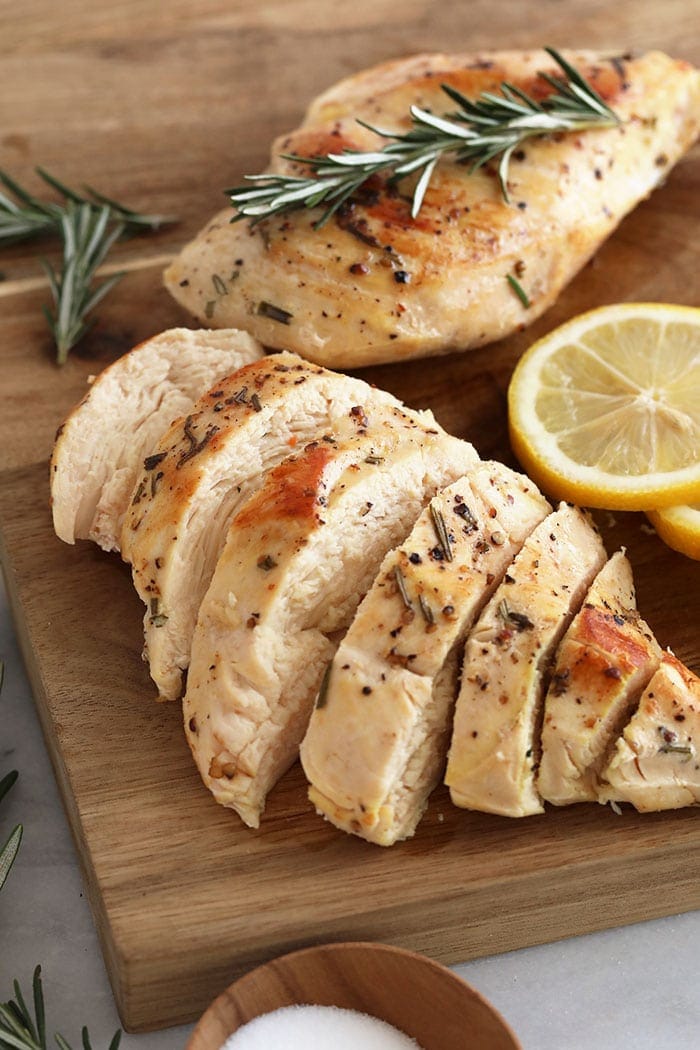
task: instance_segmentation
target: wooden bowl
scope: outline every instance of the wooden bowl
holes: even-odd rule
[[[424,1050],[462,1050],[470,1045],[484,1050],[521,1050],[521,1045],[506,1023],[484,998],[448,969],[421,955],[391,946],[372,943],[338,943],[303,949],[273,960],[242,977],[217,998],[204,1014],[192,1035],[186,1050],[219,1050],[227,1038],[250,1019],[279,1008],[297,1004],[327,1005],[356,1010],[382,1019],[416,1040]]]

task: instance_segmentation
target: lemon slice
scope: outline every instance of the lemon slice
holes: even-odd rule
[[[700,501],[700,309],[666,304],[628,303],[604,306],[573,319],[534,344],[517,364],[508,392],[509,424],[512,447],[524,468],[541,487],[552,496],[588,506],[612,509],[647,510]]]
[[[656,511],[648,512],[647,516],[654,526],[658,534],[668,546],[694,559],[700,560],[700,503],[693,505],[684,505],[671,507]]]

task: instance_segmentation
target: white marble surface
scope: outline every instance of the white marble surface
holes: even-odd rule
[[[491,1000],[509,1021],[527,1050],[698,1050],[700,1045],[700,913],[692,913],[457,965],[456,971]],[[5,682],[0,703],[0,776],[16,767],[21,777],[0,806],[0,839],[3,843],[15,823],[22,822],[25,830],[19,857],[0,896],[0,1001],[10,997],[15,976],[29,990],[34,966],[41,962],[50,1030],[60,1031],[77,1050],[82,1024],[90,1026],[94,1050],[104,1049],[119,1022],[83,887],[74,850],[24,674],[3,592],[0,596],[0,654],[6,662]],[[124,1035],[122,1050],[184,1050],[190,1028],[185,1027],[142,1035]]]

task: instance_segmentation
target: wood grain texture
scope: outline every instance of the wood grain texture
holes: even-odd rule
[[[34,248],[14,247],[0,261],[0,355],[3,379],[0,511],[3,562],[37,705],[87,880],[91,901],[124,1023],[135,1030],[189,1020],[236,976],[283,951],[331,940],[378,940],[419,950],[449,962],[699,906],[700,830],[696,811],[642,817],[586,804],[518,822],[455,810],[438,790],[414,840],[386,851],[343,835],[311,813],[298,766],[275,789],[260,832],[251,832],[209,798],[191,764],[176,705],[157,705],[140,653],[142,611],[123,564],[88,545],[67,548],[53,537],[48,507],[47,460],[55,429],[95,372],[143,337],[186,320],[162,290],[158,258],[175,250],[219,206],[222,189],[265,162],[271,136],[296,124],[310,97],[337,79],[375,61],[425,49],[538,46],[657,47],[699,63],[695,34],[700,6],[695,2],[541,0],[505,5],[370,0],[340,6],[309,0],[174,3],[66,0],[59,8],[34,0],[1,18],[0,166],[38,189],[32,167],[39,162],[70,183],[87,182],[140,208],[177,213],[182,221],[154,237],[121,243],[116,260],[131,272],[105,302],[94,329],[60,372],[52,363],[40,305],[44,298]],[[532,339],[586,308],[623,299],[693,302],[697,294],[697,204],[700,187],[700,154],[696,147],[653,196],[630,215],[549,312],[527,331],[470,355],[370,369],[363,375],[418,407],[432,407],[444,427],[473,441],[481,454],[512,461],[506,438],[505,391],[514,363]],[[607,548],[627,546],[637,582],[640,609],[665,645],[700,673],[700,566],[665,549],[638,514],[599,515]]]
[[[224,992],[203,1015],[188,1044],[187,1050],[218,1050],[229,1036],[254,1018],[281,1008],[299,1005],[333,1007],[365,1013],[383,1020],[415,1040],[423,1050],[464,1050],[465,1046],[477,1047],[481,1050],[519,1050],[520,1044],[501,1017],[478,993],[450,971],[430,960],[414,953],[380,944],[345,943],[306,949],[278,958],[247,974]]]

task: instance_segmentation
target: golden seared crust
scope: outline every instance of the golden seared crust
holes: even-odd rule
[[[647,686],[638,708],[615,745],[610,762],[602,774],[598,797],[601,802],[630,802],[640,813],[678,808],[700,803],[700,680],[670,652],[664,652],[659,668]]]
[[[364,428],[364,433],[345,440],[315,442],[268,473],[261,489],[246,502],[234,519],[198,617],[184,706],[186,733],[203,779],[219,803],[234,808],[246,823],[257,827],[268,791],[296,757],[323,672],[336,647],[336,633],[345,629],[387,550],[405,534],[428,498],[476,459],[471,446],[436,430],[431,434],[399,419]]]
[[[543,812],[542,802],[534,781],[538,762],[541,709],[550,659],[593,579],[606,560],[603,546],[586,513],[564,503],[529,536],[474,628],[467,642],[445,781],[457,806],[516,817]]]
[[[230,224],[230,210],[217,215],[165,273],[166,286],[187,309],[216,323],[244,326],[268,346],[291,348],[309,359],[337,367],[349,367],[471,348],[501,337],[541,314],[630,209],[647,196],[695,139],[700,121],[700,75],[690,67],[655,51],[630,60],[587,52],[565,52],[565,56],[579,68],[623,120],[622,126],[529,141],[513,158],[510,169],[510,205],[503,201],[494,171],[486,168],[468,176],[465,167],[445,158],[437,168],[418,217],[410,217],[410,200],[380,184],[356,199],[319,230],[312,229],[319,212],[297,212],[274,217],[251,229],[246,222]],[[470,96],[498,88],[504,78],[538,97],[550,90],[536,75],[538,69],[554,70],[553,60],[543,52],[498,52],[489,54],[419,56],[367,70],[331,88],[312,105],[303,126],[273,143],[271,171],[301,171],[279,153],[315,154],[347,148],[374,149],[383,141],[357,122],[357,117],[388,131],[406,130],[411,103],[443,113],[455,108],[439,87],[446,82]],[[235,280],[224,295],[212,298],[211,274],[220,272],[232,257],[238,260]],[[531,305],[525,308],[505,277],[517,274]],[[261,310],[261,303],[274,304],[276,311]]]
[[[144,531],[169,525],[172,519],[174,500],[186,500],[205,472],[208,463],[217,457],[229,434],[238,433],[247,420],[255,417],[261,400],[278,401],[300,379],[306,380],[312,375],[320,375],[323,370],[290,354],[283,353],[256,361],[231,373],[203,394],[187,416],[177,418],[162,436],[153,455],[161,457],[155,467],[144,467],[136,481],[122,536],[122,553],[126,560],[133,561],[132,552],[140,548]]]
[[[311,785],[310,796],[318,811],[338,826],[378,844],[389,845],[412,834],[444,767],[451,711],[457,687],[458,658],[465,635],[528,534],[551,508],[528,479],[497,463],[484,462],[434,497],[402,545],[388,554],[335,657],[327,683],[323,704],[314,711],[301,751],[302,763]],[[450,558],[442,544],[448,538]]]
[[[163,698],[173,699],[180,695],[182,671],[188,666],[191,639],[199,604],[207,588],[230,521],[247,496],[260,487],[265,472],[311,439],[344,427],[357,434],[390,412],[403,424],[422,432],[443,433],[429,413],[410,412],[394,397],[359,380],[330,372],[285,352],[256,361],[218,383],[195,404],[188,415],[171,426],[149,458],[135,488],[122,535],[122,556],[131,562],[134,584],[147,608],[144,623],[146,650],[152,676]]]
[[[560,805],[597,799],[601,766],[606,762],[609,745],[616,738],[638,702],[642,691],[660,664],[661,650],[649,627],[637,612],[631,568],[623,552],[617,552],[606,564],[596,578],[559,648],[546,700],[542,736],[542,753],[538,777],[538,789],[545,800]]]

